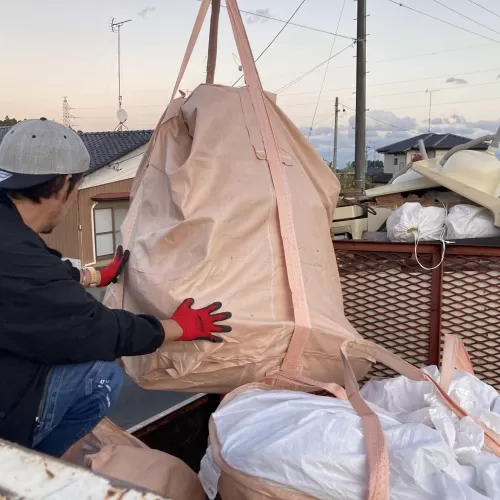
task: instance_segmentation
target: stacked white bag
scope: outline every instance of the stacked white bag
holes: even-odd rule
[[[219,461],[210,447],[202,463],[200,477],[210,498],[214,498],[222,460],[234,469],[272,485],[284,487],[289,493],[282,496],[261,496],[249,494],[238,498],[305,498],[325,500],[365,500],[368,487],[366,449],[360,419],[347,401],[291,391],[252,388],[236,396],[213,414],[219,446]],[[484,448],[484,430],[469,417],[459,419],[444,405],[430,382],[415,382],[402,376],[392,379],[368,382],[360,393],[379,417],[389,451],[390,469],[390,499],[395,500],[407,499],[416,500],[471,500],[500,499],[500,459]],[[500,433],[500,396],[494,389],[468,373],[456,371],[450,387],[450,394],[461,406],[495,432]],[[426,372],[438,381],[440,376],[436,367],[428,367]],[[234,500],[223,496],[222,500]]]
[[[465,204],[459,204],[452,207],[449,212],[444,208],[431,206],[423,207],[419,202],[407,202],[393,212],[387,220],[387,234],[390,241],[413,243],[417,241],[423,241],[442,240],[445,236],[448,240],[472,238],[500,237],[500,228],[496,227],[491,212],[484,207]]]
[[[500,229],[494,225],[494,218],[490,211],[484,207],[464,204],[460,204],[453,207],[446,218],[445,223],[447,231],[447,239],[481,238],[496,237],[500,236]]]
[[[407,202],[393,212],[392,212],[387,221],[387,232],[388,238],[392,241],[413,243],[416,241],[422,241],[439,240],[443,238],[445,229],[445,220],[447,213],[445,208],[431,206],[429,207],[423,207],[419,202]]]

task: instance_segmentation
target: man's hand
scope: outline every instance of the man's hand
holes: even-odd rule
[[[174,340],[181,341],[204,340],[217,343],[224,342],[222,338],[212,333],[226,333],[233,330],[229,325],[222,325],[218,323],[227,320],[233,316],[228,312],[222,312],[216,313],[223,305],[219,302],[214,303],[202,309],[197,310],[192,308],[195,299],[190,298],[185,300],[172,316],[171,320],[175,321],[180,327],[183,334]]]
[[[129,259],[130,253],[128,250],[124,251],[121,245],[117,249],[113,261],[100,271],[100,282],[98,287],[103,287],[107,286],[111,283],[116,283],[123,269],[127,263]]]

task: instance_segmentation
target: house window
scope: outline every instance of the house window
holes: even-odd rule
[[[394,166],[398,166],[398,158],[396,155],[394,158]]]
[[[110,202],[108,203],[98,203],[94,210],[94,227],[95,237],[96,259],[98,261],[106,260],[112,258],[116,249],[122,242],[120,229],[128,210],[128,202],[118,202],[116,203]]]

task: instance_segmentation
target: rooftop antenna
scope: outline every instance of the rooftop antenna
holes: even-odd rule
[[[124,24],[132,21],[133,20],[118,21],[113,17],[110,22],[110,30],[114,33],[118,33],[118,107],[117,116],[119,123],[115,129],[115,131],[121,131],[124,129],[128,129],[124,124],[128,117],[127,113],[122,107],[121,82],[121,29]]]

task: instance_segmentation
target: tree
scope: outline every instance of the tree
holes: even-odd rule
[[[0,126],[12,126],[19,122],[18,121],[14,118],[11,118],[7,115],[6,115],[4,120],[0,120]]]
[[[377,160],[373,161],[374,160],[368,160],[367,163],[367,169],[383,169],[384,165],[382,161],[381,160]]]

